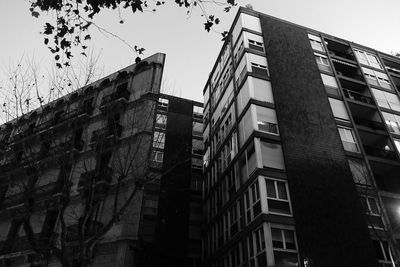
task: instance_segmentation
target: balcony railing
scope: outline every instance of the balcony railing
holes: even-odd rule
[[[356,124],[360,125],[365,126],[374,130],[385,130],[385,127],[383,123],[366,119],[358,117],[354,117],[354,120]]]
[[[120,137],[122,133],[122,125],[118,124],[115,124],[110,126],[94,131],[91,138],[91,142],[89,143],[96,143],[110,137]]]
[[[94,197],[104,197],[108,190],[112,179],[113,170],[108,167],[101,170],[97,170],[91,171],[81,174],[78,185],[78,190],[82,192],[86,197],[91,191]]]
[[[103,97],[102,101],[101,102],[100,109],[104,109],[108,107],[114,103],[117,104],[127,103],[129,101],[130,93],[127,89],[123,89]]]
[[[395,151],[383,149],[382,148],[370,146],[364,145],[364,149],[367,155],[371,155],[372,156],[386,158],[384,159],[396,160],[396,155]]]
[[[343,88],[343,90],[345,97],[350,99],[365,103],[370,104],[374,104],[372,97],[366,96],[360,93],[350,90]]]

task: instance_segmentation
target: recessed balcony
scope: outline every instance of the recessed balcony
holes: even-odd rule
[[[332,59],[333,64],[336,72],[339,77],[349,78],[349,79],[363,82],[365,81],[357,65],[340,60],[336,59]]]
[[[359,131],[359,134],[366,154],[371,157],[370,159],[378,161],[387,160],[397,160],[397,154],[388,136],[384,135],[376,134],[369,132],[363,131]]]
[[[355,58],[353,53],[351,49],[348,45],[342,43],[327,39],[325,39],[329,54],[334,57],[341,58],[348,60],[355,61]]]

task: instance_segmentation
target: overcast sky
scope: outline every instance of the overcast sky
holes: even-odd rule
[[[108,11],[96,18],[96,23],[119,36],[131,44],[146,47],[146,57],[158,52],[166,53],[166,62],[164,74],[164,85],[169,93],[202,102],[202,91],[212,67],[222,45],[220,33],[214,32],[207,33],[204,29],[203,21],[198,10],[194,10],[189,18],[183,9],[177,8],[172,0],[168,4],[161,7],[157,13],[146,12],[133,15],[129,12],[123,13],[125,24],[120,24],[117,12]],[[400,51],[400,0],[338,0],[334,1],[316,0],[247,0],[237,2],[241,5],[251,4],[255,10],[317,30],[374,48],[383,52]],[[12,62],[16,62],[23,55],[30,57],[35,56],[41,67],[50,69],[53,56],[43,44],[43,37],[39,33],[43,28],[44,21],[53,19],[50,15],[42,14],[38,20],[30,15],[28,2],[21,0],[0,0],[0,23],[1,27],[0,52],[0,81],[4,80],[3,70]],[[100,33],[92,29],[92,41],[88,44],[96,51],[101,51],[100,63],[105,65],[105,75],[117,71],[121,68],[133,63],[136,56],[131,51],[124,43],[117,39]],[[228,15],[218,11],[221,7],[210,5],[214,13],[221,14],[222,23],[215,30],[221,32],[228,29],[238,9],[234,9]]]

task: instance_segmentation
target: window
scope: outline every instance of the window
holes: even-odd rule
[[[203,144],[202,140],[192,139],[192,149],[193,155],[203,156]]]
[[[327,93],[335,95],[340,95],[338,88],[338,85],[335,78],[332,76],[321,73],[321,77]]]
[[[252,184],[247,191],[246,190],[244,201],[245,199],[245,212],[246,224],[248,224],[256,217],[260,214],[261,214],[261,206],[259,189],[258,180]]]
[[[398,115],[393,114],[385,112],[382,112],[382,114],[384,118],[389,131],[396,134],[400,134],[400,116]]]
[[[161,149],[163,149],[165,145],[165,134],[164,132],[160,132],[156,131],[154,132],[153,143],[153,147]]]
[[[193,136],[196,136],[203,137],[203,124],[200,122],[193,122]]]
[[[331,72],[331,68],[328,60],[327,57],[316,53],[314,53],[316,60],[317,63],[320,70],[323,71]]]
[[[291,214],[288,193],[287,183],[283,181],[281,181],[266,179],[267,197],[268,208],[269,212],[284,214]]]
[[[257,74],[264,76],[268,75],[268,70],[267,66],[251,62],[251,69],[252,73]]]
[[[255,106],[256,108],[256,115],[258,130],[263,131],[274,134],[278,134],[278,128],[276,114],[274,110],[272,109],[259,106]]]
[[[280,144],[262,141],[260,142],[261,148],[261,152],[263,167],[279,169],[283,170],[285,167],[282,149]]]
[[[333,114],[335,118],[336,119],[344,121],[349,121],[349,117],[345,106],[343,101],[331,98],[328,98]]]
[[[158,129],[165,130],[166,128],[167,119],[167,115],[163,114],[156,114],[156,121],[155,128]]]
[[[398,139],[394,139],[394,142],[398,152],[400,155],[400,140]]]
[[[275,266],[298,266],[298,259],[297,255],[295,238],[295,234],[293,230],[275,228],[271,227],[272,242],[273,246],[274,256],[275,262]]]
[[[400,101],[398,96],[394,94],[380,90],[372,88],[371,89],[376,100],[379,106],[385,108],[400,112]]]
[[[152,153],[151,160],[158,163],[162,163],[163,161],[163,155],[164,155],[163,151],[157,151],[153,150]]]
[[[346,128],[338,127],[339,134],[342,141],[343,146],[346,151],[355,152],[359,152],[359,149],[354,137],[353,131],[350,129]]]
[[[390,263],[391,263],[391,254],[389,251],[390,249],[389,244],[387,241],[371,240],[373,241],[373,245],[375,249],[376,254],[378,258],[379,262]],[[392,265],[387,265],[390,266]]]
[[[364,73],[368,83],[372,85],[379,86],[380,86],[387,89],[392,89],[389,79],[387,75],[381,72],[366,68],[362,67],[362,69]]]
[[[325,51],[323,46],[321,38],[317,36],[310,34],[308,34],[308,35],[310,42],[311,46],[313,49],[318,51],[323,52]]]
[[[381,218],[379,205],[377,200],[373,197],[365,196],[361,196],[362,203],[365,209],[365,212],[367,216],[367,222],[369,226],[373,228],[384,229],[384,225],[382,220]]]
[[[378,60],[377,56],[374,55],[370,53],[364,51],[358,50],[355,49],[357,59],[358,59],[361,64],[368,65],[375,68],[382,69],[382,67]]]
[[[169,101],[168,99],[160,98],[158,100],[158,108],[165,110],[168,108]]]
[[[257,163],[255,151],[254,141],[252,141],[245,150],[243,154],[242,153],[241,161],[242,177],[243,179],[247,179],[253,172],[256,168],[257,167]]]
[[[238,218],[238,202],[235,202],[232,206],[229,213],[230,223],[230,235],[231,239],[237,232],[238,234],[239,229]]]
[[[353,179],[356,184],[369,185],[371,184],[369,174],[364,162],[352,159],[350,159],[348,160]]]
[[[249,48],[252,49],[262,52],[264,52],[263,42],[262,44],[262,42],[258,42],[250,39],[248,39],[249,44]]]
[[[255,248],[256,254],[257,266],[261,267],[262,266],[267,266],[266,253],[266,246],[264,232],[263,227],[258,228],[260,229],[255,230],[254,234],[255,236]]]

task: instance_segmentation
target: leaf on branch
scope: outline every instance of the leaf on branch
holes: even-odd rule
[[[71,42],[66,40],[65,38],[63,39],[62,40],[60,44],[61,49],[70,48],[71,46]]]
[[[85,36],[84,39],[85,40],[90,40],[91,38],[91,36],[89,34]]]
[[[86,58],[87,56],[85,52],[81,52],[81,55],[85,56]]]
[[[142,6],[143,2],[140,0],[134,0],[131,4],[132,12],[134,13],[138,10],[142,12],[143,12]]]
[[[59,63],[56,63],[56,66],[61,69],[62,67],[63,66]]]
[[[137,64],[141,62],[141,58],[140,57],[136,57],[135,62]]]
[[[225,12],[229,12],[231,8],[232,7],[225,7],[224,10]]]
[[[48,38],[44,38],[44,44],[47,45],[49,41],[49,39]]]
[[[204,23],[205,27],[205,31],[206,29],[208,33],[213,25],[213,22],[209,21],[206,21],[208,22]]]
[[[43,34],[49,35],[53,33],[54,28],[50,23],[46,23],[44,28],[46,29],[44,31]]]
[[[221,19],[217,18],[215,20],[215,24],[219,24],[220,20]]]
[[[38,18],[39,16],[39,12],[35,11],[32,11],[31,14],[33,17]]]
[[[71,59],[69,58],[73,57],[70,51],[66,51],[65,54],[68,59]]]
[[[61,57],[57,54],[55,57],[55,59],[57,62],[60,58]]]
[[[121,19],[119,22],[121,24],[125,23],[123,22],[125,21]]]
[[[235,6],[236,5],[235,0],[227,0],[227,3],[233,6]]]

